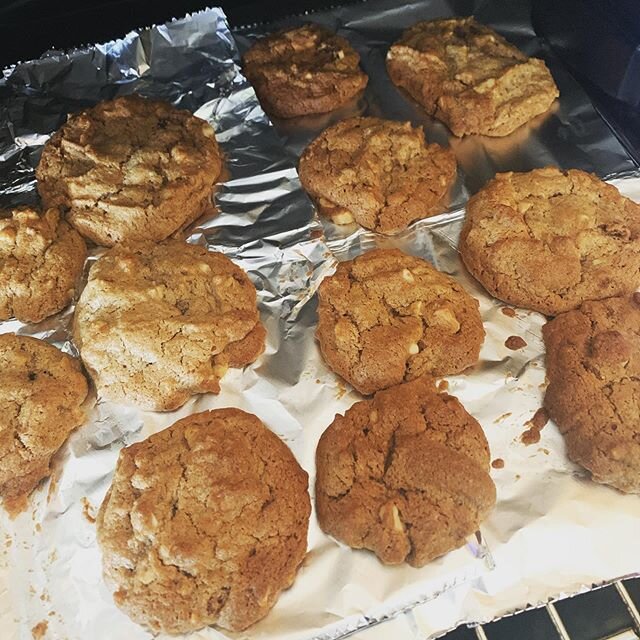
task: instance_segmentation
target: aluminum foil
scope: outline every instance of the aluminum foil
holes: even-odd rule
[[[188,636],[194,640],[233,637],[287,640],[342,637],[350,632],[359,638],[423,638],[437,635],[463,621],[481,621],[638,570],[640,500],[591,483],[565,458],[562,440],[553,424],[546,425],[539,444],[526,447],[519,438],[541,401],[544,378],[540,315],[520,310],[511,318],[462,269],[455,248],[466,197],[498,169],[525,169],[546,164],[587,168],[606,176],[628,174],[638,170],[565,70],[543,49],[563,94],[555,112],[504,140],[467,139],[453,142],[462,169],[449,211],[391,239],[319,222],[298,181],[294,163],[303,145],[337,115],[294,123],[278,123],[279,139],[238,68],[238,53],[221,11],[211,9],[168,24],[129,34],[124,39],[64,54],[56,52],[6,71],[0,88],[0,207],[36,200],[33,169],[46,138],[66,119],[66,114],[106,98],[133,91],[169,100],[210,121],[224,150],[230,175],[216,196],[220,216],[193,224],[187,240],[227,254],[249,273],[258,290],[262,318],[268,330],[267,352],[251,367],[226,374],[219,396],[199,396],[172,414],[151,413],[90,399],[88,422],[73,434],[57,458],[52,479],[35,496],[33,508],[13,522],[1,515],[0,566],[0,637],[29,639],[36,624],[47,622],[45,638],[107,640],[152,638],[116,608],[102,579],[93,518],[109,485],[119,450],[195,411],[232,405],[255,413],[290,446],[313,483],[315,443],[334,417],[360,398],[324,366],[314,340],[316,287],[336,262],[379,244],[396,246],[426,258],[461,281],[479,299],[488,336],[474,372],[449,379],[450,389],[483,424],[494,458],[503,458],[505,467],[492,473],[498,489],[497,508],[467,545],[419,570],[408,567],[382,567],[370,553],[348,549],[321,533],[312,513],[308,555],[293,587],[283,594],[270,615],[244,634],[222,634],[211,627]],[[355,110],[422,122],[419,110],[392,92],[383,68],[384,51],[401,29],[419,18],[470,13],[474,3],[415,2],[400,8],[394,3],[375,1],[312,17],[342,31],[360,50],[372,83]],[[542,51],[524,15],[501,4],[499,13],[487,2],[478,8],[480,19],[497,27],[530,54]],[[39,324],[0,323],[0,332],[13,331],[41,337],[73,353],[68,331],[72,308]],[[503,345],[508,335],[522,335],[528,347],[515,353]],[[447,143],[444,127],[425,121],[428,138]],[[640,180],[626,179],[619,184],[640,199]]]

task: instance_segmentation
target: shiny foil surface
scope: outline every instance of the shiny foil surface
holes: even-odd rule
[[[462,622],[483,621],[640,570],[639,499],[593,483],[565,457],[563,440],[551,422],[542,430],[540,442],[527,446],[520,439],[541,403],[545,376],[540,314],[517,310],[512,318],[464,270],[455,249],[467,198],[497,171],[528,169],[549,164],[593,170],[605,177],[628,176],[615,183],[628,195],[640,200],[638,169],[595,111],[581,88],[535,37],[525,12],[496,3],[413,2],[403,6],[375,0],[292,21],[316,20],[340,31],[359,51],[371,82],[363,97],[339,113],[296,122],[270,122],[240,70],[238,50],[221,11],[213,9],[66,54],[55,52],[5,71],[0,87],[0,207],[36,201],[34,170],[46,139],[72,112],[117,95],[134,92],[170,101],[211,122],[224,152],[229,176],[216,195],[219,216],[196,222],[186,231],[187,240],[226,254],[248,272],[257,288],[262,319],[268,332],[266,353],[252,366],[226,373],[220,395],[197,396],[175,413],[152,413],[89,398],[87,422],[72,435],[55,461],[55,474],[32,497],[32,508],[13,521],[0,515],[0,638],[30,640],[34,626],[46,622],[45,639],[138,640],[154,637],[118,610],[102,577],[93,519],[110,483],[119,450],[196,411],[232,405],[256,414],[289,445],[308,474],[313,498],[315,446],[323,430],[361,396],[329,371],[320,358],[315,338],[317,285],[341,261],[375,246],[394,246],[427,259],[460,281],[479,301],[487,335],[479,364],[467,374],[449,378],[449,389],[483,425],[494,459],[504,459],[504,468],[491,470],[499,495],[495,510],[468,544],[421,569],[382,566],[371,553],[346,548],[321,532],[312,512],[309,533],[309,552],[294,584],[265,619],[244,633],[230,634],[207,628],[187,636],[193,640],[231,637],[286,640],[319,638],[424,638],[437,635]],[[562,93],[553,111],[503,139],[449,139],[445,127],[430,120],[391,85],[384,68],[385,51],[403,28],[420,19],[475,11],[479,19],[496,28],[526,52],[546,58]],[[295,167],[301,148],[325,127],[353,111],[425,124],[426,138],[453,146],[461,169],[449,211],[391,238],[320,221],[300,186]],[[14,331],[43,338],[74,354],[69,332],[72,308],[37,325],[0,322],[0,332]],[[234,33],[241,49],[275,24]],[[503,345],[510,335],[522,336],[528,345],[517,352]],[[89,263],[102,252],[93,249]]]

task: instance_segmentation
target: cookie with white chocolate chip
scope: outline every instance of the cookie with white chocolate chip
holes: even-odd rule
[[[28,506],[28,497],[41,481],[51,474],[51,460],[69,436],[83,421],[85,416],[82,405],[88,395],[88,385],[78,359],[39,339],[7,333],[0,336],[0,495],[9,514],[14,517]]]
[[[359,56],[345,39],[316,24],[307,24],[300,27],[280,31],[257,41],[243,56],[243,71],[252,84],[265,110],[271,115],[286,118],[330,112],[345,104],[367,86],[368,79],[359,66]]]
[[[640,292],[629,295],[585,302],[577,309],[559,315],[542,328],[546,351],[546,366],[549,383],[545,395],[544,404],[551,418],[557,423],[566,443],[568,456],[589,471],[595,481],[608,484],[624,492],[640,494]]]
[[[52,208],[41,213],[32,207],[21,207],[11,211],[9,217],[3,217],[0,211],[0,321],[14,317],[23,322],[38,322],[60,311],[71,302],[83,269],[86,253],[86,246],[81,236],[60,218],[60,211]]]
[[[407,29],[388,52],[386,63],[388,72],[393,82],[404,89],[432,115],[445,123],[455,136],[478,134],[493,136],[506,136],[536,116],[547,111],[559,94],[552,76],[542,60],[528,57],[491,29],[469,17],[422,21]]]
[[[191,415],[150,437],[121,451],[111,485],[97,517],[97,534],[106,581],[115,589],[114,600],[134,621],[157,633],[183,634],[212,624],[239,632],[263,618],[275,604],[282,590],[292,585],[306,552],[310,504],[307,475],[286,445],[255,416],[236,409],[220,409]]]
[[[477,362],[485,334],[479,312],[479,303],[451,277],[437,270],[425,260],[405,254],[398,250],[377,249],[339,264],[335,273],[324,279],[319,288],[318,325],[316,334],[324,359],[330,367],[363,394],[371,394],[381,389],[428,374],[439,376],[459,373]]]
[[[551,315],[577,308],[586,300],[600,299],[632,292],[640,285],[640,205],[621,195],[615,186],[606,183],[595,176],[579,170],[561,171],[553,166],[522,173],[500,173],[469,200],[459,245],[460,254],[468,270],[491,294],[505,302]]]
[[[167,103],[131,95],[100,103],[92,108],[72,116],[46,143],[36,172],[38,190],[46,207],[57,206],[64,211],[67,219],[82,235],[100,245],[111,246],[119,242],[151,239],[157,241],[162,240],[196,219],[210,208],[214,187],[222,172],[222,155],[216,141],[213,128],[205,121]]]
[[[326,130],[307,147],[300,159],[299,172],[302,185],[315,200],[320,212],[338,224],[347,224],[355,221],[363,227],[383,233],[392,233],[402,230],[414,221],[440,213],[446,208],[449,191],[456,178],[456,161],[453,152],[436,144],[427,144],[421,127],[413,128],[409,122],[400,122],[369,117],[359,117],[342,121]]]
[[[242,367],[254,361],[265,348],[265,332],[258,315],[255,288],[244,271],[221,253],[208,252],[205,248],[172,239],[159,244],[148,242],[115,247],[98,259],[90,271],[87,284],[77,304],[74,320],[74,337],[84,363],[95,383],[100,396],[113,401],[134,404],[149,410],[166,411],[177,409],[193,394],[219,391],[219,380],[229,367]]]
[[[464,544],[466,537],[473,533],[495,504],[496,491],[489,474],[489,447],[481,427],[456,398],[444,393],[437,393],[432,379],[426,376],[376,393],[374,397],[354,404],[343,416],[337,415],[320,439],[316,454],[316,506],[319,523],[323,530],[353,548],[372,550],[384,564],[408,563],[416,568]]]

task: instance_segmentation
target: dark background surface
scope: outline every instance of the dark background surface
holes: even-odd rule
[[[36,58],[49,49],[65,50],[85,44],[104,42],[121,36],[133,29],[163,22],[209,6],[223,6],[232,27],[258,22],[266,22],[293,14],[301,14],[308,10],[326,8],[339,2],[327,0],[250,0],[219,1],[178,0],[174,2],[131,0],[103,0],[91,2],[79,0],[0,0],[0,66],[5,67],[17,61]],[[625,102],[615,98],[616,87],[610,80],[624,76],[623,66],[626,62],[625,47],[632,51],[640,40],[640,0],[534,0],[534,23],[539,34],[545,35],[588,92],[599,110],[637,161],[640,161],[640,111],[632,99]],[[556,608],[570,637],[579,640],[596,640],[632,630],[640,638],[640,628],[615,587],[607,588],[557,603]],[[534,640],[561,639],[545,609],[513,617],[483,627],[488,640]],[[482,637],[472,630],[461,628],[447,636],[447,640],[472,640]],[[640,608],[640,580],[626,581],[627,590]],[[587,55],[596,43],[600,46],[596,54]],[[640,97],[640,77],[637,82]]]
[[[334,0],[179,0],[172,2],[161,0],[0,0],[0,67],[5,67],[18,61],[37,58],[48,49],[66,50],[86,44],[101,43],[123,36],[130,30],[167,21],[210,6],[223,6],[232,28],[256,22],[267,22],[290,15],[347,3]],[[546,37],[588,92],[598,110],[614,130],[636,162],[640,163],[640,35],[640,0],[533,0],[535,25],[538,33]],[[624,78],[629,58],[637,46],[638,51],[634,68],[629,69],[627,88],[637,86],[636,96],[627,96],[627,103],[615,98],[618,85]]]
[[[4,67],[17,61],[37,58],[47,49],[59,49],[64,50],[84,44],[105,42],[122,36],[130,30],[167,21],[210,6],[222,6],[232,27],[258,21],[265,22],[294,13],[302,13],[306,10],[325,8],[338,2],[325,0],[258,0],[177,0],[173,2],[144,0],[0,0],[0,66]]]

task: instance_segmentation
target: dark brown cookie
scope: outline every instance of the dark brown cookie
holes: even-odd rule
[[[264,617],[275,604],[281,591],[292,585],[306,551],[310,506],[308,478],[286,445],[255,416],[236,409],[220,409],[188,416],[167,429],[121,451],[113,481],[97,516],[97,535],[103,556],[104,578],[115,588],[114,601],[135,621],[150,628],[153,632],[186,633],[214,624],[229,630],[243,630]]]
[[[387,69],[394,83],[403,88],[431,114],[446,124],[456,136],[479,134],[491,136],[505,136],[537,115],[547,111],[559,94],[553,79],[544,62],[535,58],[529,58],[491,29],[480,24],[470,17],[434,20],[419,22],[404,32],[400,40],[391,47],[387,56]]]
[[[335,274],[324,279],[319,288],[319,298],[317,336],[326,364],[365,395],[427,373],[438,376],[459,373],[477,362],[484,335],[477,302],[451,277],[436,270],[430,263],[397,250],[376,249],[349,261],[339,263]]]
[[[418,568],[437,557],[464,544],[466,537],[473,533],[495,504],[496,491],[488,472],[490,460],[488,444],[479,424],[454,397],[436,391],[432,379],[424,377],[377,393],[373,398],[356,403],[342,416],[338,415],[322,436],[317,449],[316,504],[319,522],[324,531],[352,547],[370,549],[386,564],[408,563]]]
[[[558,425],[565,438],[569,457],[590,471],[594,480],[611,485],[627,493],[640,493],[640,294],[586,302],[578,309],[560,315],[543,327],[548,383],[544,404],[550,416]]]
[[[345,104],[365,87],[368,79],[359,66],[359,56],[345,39],[316,24],[308,24],[301,27],[280,31],[257,41],[243,56],[243,71],[253,85],[264,108],[269,114],[284,118],[329,112]]]
[[[456,178],[456,161],[453,152],[436,144],[427,144],[421,127],[413,128],[409,122],[399,122],[368,117],[360,117],[343,121],[327,129],[307,147],[300,159],[299,172],[302,185],[315,200],[320,211],[338,224],[347,224],[355,221],[363,227],[385,233],[393,233],[405,228],[414,221],[440,213],[446,208],[449,191]]]

